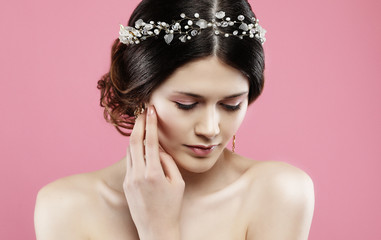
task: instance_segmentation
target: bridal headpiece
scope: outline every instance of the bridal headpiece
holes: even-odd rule
[[[134,27],[120,25],[119,38],[120,42],[128,45],[137,44],[151,37],[158,36],[162,31],[165,32],[164,39],[167,44],[170,44],[176,36],[181,42],[185,42],[200,34],[202,30],[210,27],[214,29],[214,35],[222,35],[225,37],[236,37],[243,39],[244,37],[255,38],[259,40],[263,44],[266,40],[265,36],[266,30],[258,24],[259,20],[253,17],[247,19],[244,15],[239,15],[236,20],[225,16],[225,12],[220,11],[215,14],[215,18],[210,22],[200,18],[198,13],[194,13],[194,17],[187,16],[183,13],[180,14],[181,20],[176,20],[171,24],[164,22],[157,22],[151,21],[147,23],[140,19],[136,21]],[[231,32],[225,31],[223,29],[228,27],[236,27],[236,29]]]

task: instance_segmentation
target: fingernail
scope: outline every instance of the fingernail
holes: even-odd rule
[[[148,109],[148,115],[153,115],[154,113],[154,111],[153,106],[149,106]]]

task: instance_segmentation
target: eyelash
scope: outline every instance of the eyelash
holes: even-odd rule
[[[235,111],[238,111],[241,107],[241,103],[237,104],[239,105],[230,105],[222,104],[224,108],[228,111],[233,111],[231,112]]]
[[[198,103],[197,102],[192,104],[180,104],[182,103],[175,102],[177,107],[182,110],[188,111],[193,109]],[[239,110],[241,107],[241,103],[237,105],[234,106],[225,104],[220,103],[227,111],[232,112]]]
[[[175,102],[177,107],[182,110],[190,110],[198,104],[197,102],[192,104],[183,104],[176,102]]]

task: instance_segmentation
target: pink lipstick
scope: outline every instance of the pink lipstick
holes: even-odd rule
[[[206,156],[212,152],[215,148],[218,145],[211,145],[207,146],[201,145],[184,145],[193,151],[196,155],[202,157]]]

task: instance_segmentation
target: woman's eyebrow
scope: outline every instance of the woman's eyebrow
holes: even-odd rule
[[[244,91],[246,92],[243,92],[231,95],[224,98],[225,99],[230,99],[242,96],[249,93],[247,92],[249,91]]]
[[[179,91],[174,92],[176,93],[188,96],[199,99],[204,99],[204,97],[200,95],[192,93]],[[249,92],[247,91],[239,93],[238,93],[227,96],[222,99],[230,99],[245,95],[246,94]]]

